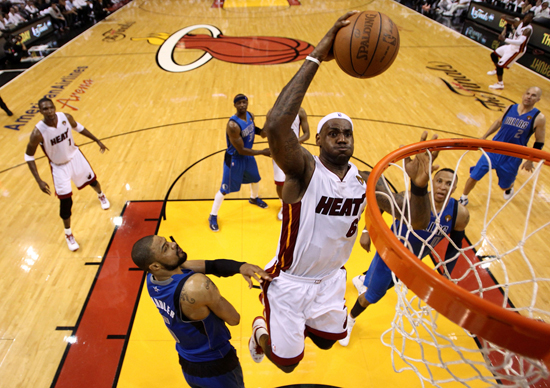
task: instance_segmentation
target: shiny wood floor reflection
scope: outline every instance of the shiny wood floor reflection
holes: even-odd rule
[[[257,115],[257,126],[263,125],[266,115],[283,87],[301,65],[301,61],[268,65],[242,64],[214,58],[195,69],[193,65],[205,52],[179,44],[172,56],[156,58],[160,47],[174,34],[187,27],[194,34],[209,34],[217,30],[225,37],[286,37],[315,45],[337,18],[348,10],[378,10],[389,15],[400,28],[401,50],[393,66],[381,76],[368,80],[357,80],[342,73],[335,63],[323,63],[303,102],[313,129],[326,113],[338,110],[349,114],[355,122],[355,156],[370,166],[400,145],[417,141],[424,129],[443,137],[480,137],[501,113],[500,109],[513,102],[519,102],[526,87],[535,85],[549,91],[549,81],[517,65],[505,73],[506,89],[489,95],[488,85],[496,81],[485,73],[491,69],[489,50],[390,0],[371,2],[354,0],[302,1],[300,6],[281,6],[278,2],[220,8],[211,8],[212,0],[135,0],[3,87],[0,94],[15,116],[1,116],[0,205],[4,216],[0,228],[4,249],[0,259],[3,275],[0,287],[0,386],[10,387],[51,387],[74,327],[82,312],[121,213],[127,201],[162,200],[180,173],[193,166],[172,189],[170,199],[205,200],[196,210],[196,228],[202,228],[200,243],[186,249],[218,257],[245,245],[246,240],[228,241],[226,252],[210,252],[208,239],[223,239],[225,231],[211,236],[206,219],[212,198],[219,188],[225,140],[225,124],[234,111],[232,97],[239,92],[249,95],[249,110]],[[96,172],[104,190],[111,202],[111,208],[103,212],[92,189],[75,190],[72,228],[81,248],[73,253],[66,248],[57,198],[41,193],[22,158],[31,131],[41,117],[35,106],[40,97],[51,95],[58,109],[71,114],[109,147],[110,151],[100,155],[98,147],[76,133],[75,138]],[[393,310],[393,299],[385,299],[368,313],[354,330],[363,343],[318,356],[358,371],[349,382],[341,379],[343,387],[397,386],[405,377],[411,380],[405,386],[419,386],[413,375],[397,375],[391,369],[391,361],[382,355],[362,367],[353,355],[347,364],[346,351],[365,354],[380,344],[369,327],[380,329],[390,323],[380,316]],[[249,387],[261,386],[256,381],[272,381],[279,384],[306,383],[317,359],[313,356],[293,375],[283,377],[275,369],[262,364],[262,374],[252,376],[255,370],[245,347],[252,315],[260,312],[255,294],[232,300],[242,311],[242,323],[233,334]],[[485,178],[470,197],[471,217],[468,234],[479,234],[489,180]],[[520,197],[496,228],[493,238],[505,244],[513,230],[509,220],[526,213],[526,198]],[[532,216],[538,226],[550,218],[548,190],[550,178],[547,172],[541,175],[541,190],[536,194],[537,210]],[[276,198],[270,159],[258,156],[262,198]],[[178,372],[172,344],[164,343],[148,356],[169,363],[177,386],[186,386]],[[259,223],[276,235],[278,226],[275,216],[277,204],[275,200]],[[241,201],[225,201],[219,216],[231,233],[232,211]],[[529,241],[529,247],[544,259],[549,240],[547,232],[540,237]],[[476,156],[469,154],[459,169],[458,195]],[[146,372],[151,386],[171,386],[151,367]],[[37,159],[39,174],[53,187],[46,158]],[[361,257],[350,264],[350,275],[356,276],[371,260]],[[453,168],[459,156],[452,153],[442,153],[439,164]],[[123,369],[119,386],[139,386],[124,378],[135,371]],[[373,379],[360,386],[358,378],[381,368]],[[550,102],[545,94],[537,106],[548,115]],[[228,195],[229,199],[245,198],[250,194],[246,187],[239,193]],[[242,284],[224,280],[220,285],[246,290]],[[493,178],[494,202],[504,202]],[[120,40],[104,40],[105,34],[118,31]],[[534,265],[542,274],[549,269],[543,260]],[[265,251],[253,260],[268,260],[273,252]],[[244,259],[255,255],[255,251],[244,247]],[[529,174],[520,172],[518,183],[524,182]],[[355,296],[353,288],[347,293],[351,304]],[[475,92],[464,90],[464,82]],[[164,70],[172,65],[178,72]],[[190,71],[181,71],[184,63]]]

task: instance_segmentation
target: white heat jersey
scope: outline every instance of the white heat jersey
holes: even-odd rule
[[[294,204],[283,204],[283,220],[280,240],[276,256],[266,270],[276,277],[280,271],[296,276],[319,279],[332,274],[346,263],[350,255],[357,236],[357,231],[360,218],[366,204],[366,183],[360,175],[356,166],[350,163],[350,168],[343,180],[324,166],[316,155],[315,157],[315,169],[308,187],[301,201]]]
[[[44,141],[41,145],[46,155],[52,163],[60,165],[68,162],[72,159],[78,148],[75,144],[72,136],[71,125],[65,114],[61,112],[56,112],[57,118],[57,127],[51,127],[41,121],[35,126],[42,134]]]
[[[525,53],[524,52],[526,51],[528,42],[533,33],[533,29],[532,25],[523,26],[523,22],[521,22],[518,26],[515,31],[512,39],[515,40],[520,39],[520,37],[524,35],[525,30],[530,30],[531,33],[527,39],[520,45],[510,45],[512,50],[513,48],[515,52]]]

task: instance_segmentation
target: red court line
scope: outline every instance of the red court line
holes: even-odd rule
[[[130,270],[136,268],[131,259],[131,249],[135,241],[144,236],[156,233],[163,201],[153,202],[129,202],[123,211],[123,222],[115,231],[93,284],[72,336],[76,337],[76,342],[68,345],[51,387],[62,388],[86,387],[101,388],[113,387],[118,378],[119,370],[123,357],[127,340],[143,282],[144,274],[141,270]]]

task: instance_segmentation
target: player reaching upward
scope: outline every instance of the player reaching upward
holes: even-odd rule
[[[301,144],[308,140],[310,136],[309,124],[307,120],[307,115],[306,111],[302,108],[300,108],[299,112],[292,124],[292,128],[298,139]],[[279,167],[273,159],[274,178],[277,194],[282,203],[282,191],[285,179],[285,174]],[[282,206],[278,214],[278,219],[282,221],[283,215],[283,211]],[[300,137],[300,127],[303,133]]]
[[[407,231],[409,230],[397,220],[392,227],[393,232],[400,236],[400,241],[407,240],[406,246],[413,251],[415,255],[421,259],[431,253],[430,249],[424,245],[424,242],[433,248],[444,238],[445,234],[449,235],[454,244],[449,243],[445,256],[446,267],[447,273],[451,274],[458,259],[451,260],[457,252],[454,246],[461,247],[465,234],[465,229],[469,221],[469,213],[467,208],[458,203],[455,199],[450,197],[455,190],[457,185],[453,170],[445,168],[438,171],[434,174],[433,185],[433,192],[435,213],[431,212],[431,218],[428,227],[423,230],[415,230],[422,240]],[[351,332],[357,317],[370,305],[378,302],[394,284],[391,271],[377,252],[366,274],[355,277],[352,281],[359,293],[357,300],[348,317],[347,336],[338,342],[343,346],[349,345]],[[368,231],[364,228],[360,243],[365,250],[370,251],[370,238]]]
[[[332,47],[337,30],[350,23],[346,20],[357,11],[342,16],[328,32],[280,94],[264,125],[272,155],[286,176],[283,192],[283,225],[276,257],[266,266],[267,272],[272,274],[273,282],[264,282],[262,295],[265,308],[265,317],[255,317],[249,346],[253,359],[259,363],[265,354],[282,371],[289,373],[295,369],[304,355],[304,332],[320,349],[330,349],[336,341],[346,336],[346,313],[345,302],[346,272],[342,267],[348,259],[355,241],[360,217],[366,203],[365,196],[367,172],[361,172],[349,161],[354,152],[354,136],[352,119],[339,112],[326,115],[317,126],[316,143],[321,151],[318,158],[301,146],[291,127],[311,82],[322,61],[333,59]],[[422,154],[406,161],[406,169],[411,179],[412,188],[411,203],[411,216],[413,227],[423,229],[429,222],[429,202],[427,194],[428,173],[430,166],[429,155]],[[390,203],[386,196],[380,196],[380,208],[389,210]],[[396,201],[402,204],[403,198],[396,195]],[[421,137],[426,140],[427,132]]]

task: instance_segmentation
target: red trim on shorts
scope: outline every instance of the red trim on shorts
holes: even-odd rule
[[[273,362],[279,365],[284,366],[288,366],[293,365],[298,363],[303,359],[304,355],[304,351],[299,355],[293,358],[282,358],[277,356],[272,349],[271,354],[271,358]]]
[[[502,68],[506,68],[508,69],[511,62],[513,62],[516,57],[521,54],[523,54],[523,53],[519,51],[515,53],[503,64]]]
[[[71,197],[73,195],[72,192],[71,192],[67,194],[62,195],[58,195],[56,191],[56,196],[60,199],[65,199]]]
[[[78,188],[79,191],[80,190],[88,185],[97,181],[97,176],[91,164],[87,159],[84,154],[79,148],[78,150],[84,158],[88,163],[94,175],[91,180],[88,181],[81,186],[76,188]]]
[[[283,182],[277,181],[276,180],[274,181],[276,186],[283,186],[284,184],[284,180]]]
[[[306,325],[306,332],[309,332],[319,337],[330,340],[338,340],[343,339],[345,338],[347,334],[347,330],[342,331],[344,332],[338,333],[330,333],[314,329]]]

